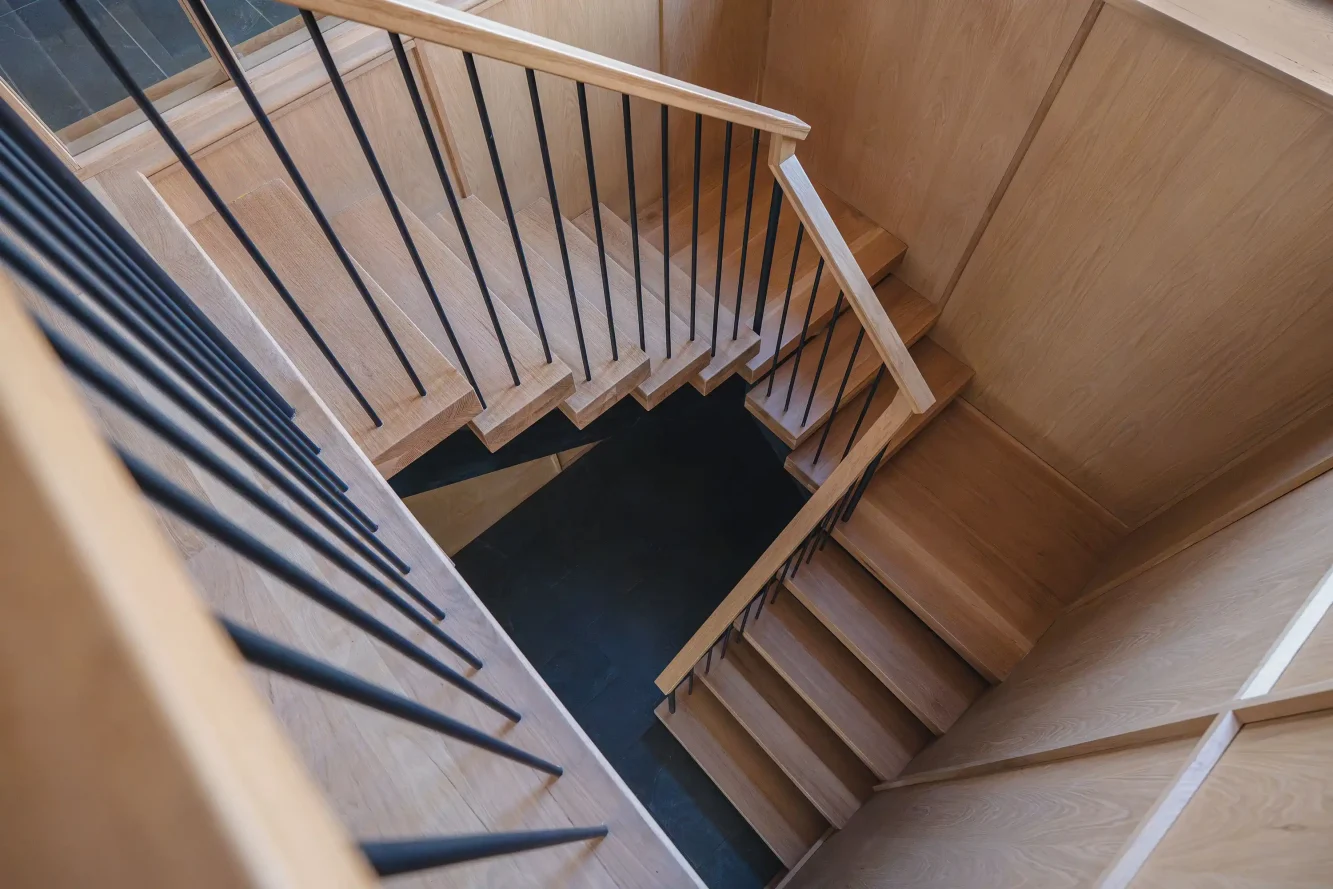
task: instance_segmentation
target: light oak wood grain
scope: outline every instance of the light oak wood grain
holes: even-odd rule
[[[562,468],[554,454],[405,498],[405,502],[415,517],[446,554],[452,556],[501,518],[558,475]]]
[[[1326,403],[1333,373],[1324,344],[1333,325],[1333,272],[1329,264],[1333,211],[1333,175],[1324,161],[1333,149],[1333,117],[1281,84],[1178,34],[1107,5],[1100,16],[941,317],[936,339],[978,372],[969,400],[1132,528],[1271,439],[1275,432]],[[1041,374],[1032,373],[1032,354],[1041,354]]]

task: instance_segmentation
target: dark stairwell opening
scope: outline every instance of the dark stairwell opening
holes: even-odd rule
[[[626,400],[618,416],[594,433],[607,436],[595,448],[462,549],[455,557],[457,568],[634,793],[710,888],[759,889],[769,884],[781,864],[685,750],[657,720],[652,710],[662,700],[654,679],[796,513],[805,498],[781,464],[786,452],[744,410],[745,383],[735,378],[706,398],[687,386],[649,413]],[[394,481],[402,494],[429,482],[429,461]],[[565,419],[548,417],[548,434],[563,448],[578,443]],[[497,454],[496,466],[531,458],[532,438],[518,458]]]

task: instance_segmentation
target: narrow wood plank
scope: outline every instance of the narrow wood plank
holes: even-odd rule
[[[676,712],[672,715],[665,700],[656,708],[656,714],[784,864],[792,868],[830,826],[814,807],[704,685],[698,682],[692,695],[678,694]]]
[[[874,396],[854,440],[848,441],[869,393],[861,394],[837,414],[825,448],[816,462],[817,439],[808,439],[789,454],[785,462],[786,469],[804,485],[813,490],[827,478],[849,445],[859,441],[868,427],[888,406],[897,393],[896,385],[886,374]],[[972,378],[973,371],[927,337],[914,344],[911,349],[913,357],[936,396],[936,404],[924,414],[915,415],[889,443],[884,460],[888,460],[959,394]]]
[[[806,227],[807,235],[815,242],[866,331],[870,340],[917,413],[924,412],[933,400],[929,387],[912,362],[906,345],[884,311],[841,234],[795,155],[782,157],[788,151],[794,151],[793,144],[775,138],[770,156],[770,163],[793,208]]]
[[[909,760],[933,738],[931,733],[832,633],[793,596],[780,595],[749,621],[746,640],[881,780],[896,777]]]
[[[524,243],[525,260],[540,314],[540,325],[533,310],[508,226],[475,195],[461,201],[462,214],[490,291],[522,322],[531,338],[544,328],[552,352],[573,372],[574,393],[561,404],[561,409],[578,428],[583,428],[646,378],[649,371],[648,358],[624,332],[617,330],[618,360],[613,360],[604,310],[591,300],[577,286],[584,345],[588,352],[591,380],[585,376],[578,335],[566,281],[558,265],[549,263],[541,252]],[[466,250],[456,229],[443,214],[436,216],[434,229],[461,262],[467,262]]]
[[[834,827],[841,828],[871,794],[874,781],[873,775],[789,685],[743,640],[730,647],[727,659],[715,658],[710,670],[701,677],[703,682]]]
[[[831,542],[784,582],[786,586],[931,732],[942,735],[986,688],[986,682],[839,545]]]
[[[834,328],[826,360],[821,370],[819,359],[829,335],[826,329],[808,341],[799,364],[793,359],[778,367],[771,391],[766,381],[758,384],[746,395],[746,408],[790,447],[795,448],[820,431],[825,420],[833,413],[835,405],[846,406],[869,383],[882,363],[867,337],[863,337],[859,349],[856,342],[861,328],[852,312],[846,312]],[[906,287],[890,285],[879,288],[905,342],[914,343],[926,334],[938,316],[938,308]],[[840,402],[836,400],[854,350],[855,360]],[[813,403],[808,399],[813,388]],[[793,396],[787,399],[788,388]]]
[[[473,418],[480,406],[465,378],[368,273],[361,271],[366,286],[428,392],[420,398],[354,286],[298,197],[284,183],[273,181],[231,203],[232,210],[384,423],[376,428],[216,213],[191,226],[191,231],[357,441],[374,463],[389,465],[391,474]]]
[[[497,449],[570,395],[573,389],[572,374],[563,363],[546,364],[534,336],[513,313],[497,300],[496,307],[521,383],[514,386],[493,328],[470,272],[401,201],[399,206],[487,405],[471,422],[472,429],[490,450]],[[394,293],[394,300],[439,347],[454,355],[446,333],[381,199],[370,197],[334,216],[334,226],[360,261],[364,261],[373,276]]]

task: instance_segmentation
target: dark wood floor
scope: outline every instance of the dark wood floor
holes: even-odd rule
[[[801,506],[803,498],[771,444],[743,408],[743,385],[737,379],[705,399],[687,387],[624,432],[602,443],[460,552],[456,559],[459,570],[708,885],[717,889],[760,889],[776,874],[780,863],[652,713],[661,696],[652,681]]]

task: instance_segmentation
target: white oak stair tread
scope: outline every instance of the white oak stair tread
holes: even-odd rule
[[[750,621],[746,639],[881,780],[892,780],[934,735],[817,619],[790,593],[779,595]]]
[[[828,828],[828,823],[736,720],[702,683],[698,681],[692,694],[678,692],[676,713],[671,714],[666,700],[657,707],[656,714],[787,868],[794,867],[808,849],[816,843]]]
[[[538,342],[519,319],[497,300],[496,307],[521,383],[515,387],[472,273],[439,240],[431,230],[400,201],[399,206],[415,244],[487,405],[470,423],[475,435],[494,452],[571,394],[574,385],[569,369],[562,362],[547,364]],[[385,204],[378,196],[363,200],[336,215],[331,222],[349,250],[392,295],[393,299],[446,356],[456,355]]]
[[[759,654],[738,637],[725,659],[715,657],[708,672],[701,677],[704,683],[832,825],[840,829],[873,792],[875,776],[846,745]]]
[[[734,317],[725,304],[719,305],[716,313],[718,338],[717,355],[712,354],[714,303],[712,293],[698,286],[695,291],[695,340],[703,339],[710,354],[709,361],[693,376],[692,383],[705,395],[722,382],[759,349],[759,338],[746,325],[734,325]],[[633,275],[633,234],[630,225],[603,204],[601,211],[604,242],[608,256]],[[647,319],[647,296],[652,293],[659,318],[664,315],[663,288],[663,259],[660,251],[640,234],[640,274],[645,294],[645,315]],[[673,263],[670,273],[671,309],[688,338],[690,313],[689,273]],[[575,220],[575,225],[590,238],[595,238],[595,226],[590,209]],[[732,339],[733,329],[738,334]]]
[[[789,447],[796,448],[820,431],[824,421],[831,413],[854,349],[856,358],[840,404],[846,406],[872,380],[882,363],[873,346],[864,340],[856,349],[856,340],[862,328],[854,313],[847,308],[832,326],[832,340],[821,372],[819,359],[829,335],[828,328],[808,340],[798,362],[795,357],[778,366],[771,391],[767,380],[757,383],[746,397],[746,408]],[[876,293],[904,342],[910,346],[926,334],[938,316],[938,307],[890,277],[875,289]],[[805,412],[812,387],[815,391],[808,416]],[[790,402],[786,399],[789,387],[792,392]]]
[[[853,441],[848,441],[870,391],[860,394],[840,411],[834,420],[826,445],[815,462],[818,439],[812,437],[790,453],[784,465],[794,477],[812,491],[827,479],[851,444],[859,441],[897,395],[897,385],[886,371]],[[911,347],[911,355],[934,394],[936,401],[925,414],[913,415],[889,441],[884,458],[885,463],[961,392],[974,375],[972,369],[955,358],[927,336]]]
[[[1118,522],[963,400],[956,400],[876,473],[850,521],[838,525],[834,535],[853,555],[971,665],[993,682],[1004,678],[1081,588],[1100,558],[1124,532]]]
[[[814,295],[814,307],[809,307],[818,267],[805,271],[795,282],[784,325],[782,317],[786,291],[785,286],[771,299],[767,301],[761,325],[762,345],[740,371],[751,383],[770,370],[775,352],[781,362],[799,346],[806,311],[811,311],[807,336],[824,328],[831,318],[839,290],[831,270],[826,267],[819,277],[819,289]],[[900,264],[906,252],[906,245],[895,236],[876,227],[848,242],[861,269],[872,286],[880,285]],[[906,288],[899,280],[892,279],[898,283],[885,285],[892,288]]]
[[[787,588],[932,732],[942,735],[986,688],[986,682],[946,644],[842,548],[832,541],[785,581]]]
[[[703,338],[690,342],[688,322],[673,311],[670,321],[670,358],[667,354],[668,321],[665,306],[647,286],[642,289],[643,306],[644,342],[651,364],[650,376],[635,389],[634,396],[646,409],[651,409],[690,380],[709,360],[709,344]],[[607,246],[607,272],[618,333],[624,332],[638,343],[638,294],[631,266],[622,266],[612,248],[612,227],[618,218],[603,206],[604,241]],[[600,262],[590,215],[586,229],[565,219],[565,233],[576,287],[597,294],[605,303]],[[534,228],[544,218],[550,220],[550,206],[541,199],[518,215],[523,224]],[[539,247],[560,260],[551,220],[549,235],[540,239]]]
[[[230,203],[231,209],[384,424],[377,428],[218,215],[213,213],[191,226],[191,232],[382,474],[389,477],[476,416],[482,407],[464,376],[363,269],[360,275],[426,390],[425,398],[419,395],[348,275],[298,196],[280,181],[271,181]]]
[[[562,410],[579,429],[584,427],[643,381],[649,373],[648,356],[638,349],[636,341],[617,329],[618,360],[613,360],[600,290],[594,303],[590,292],[575,285],[592,379],[585,378],[574,316],[562,267],[549,261],[524,238],[525,259],[547,337],[553,353],[572,370],[576,390],[561,405]],[[469,196],[459,205],[489,288],[535,336],[538,329],[508,225],[476,196]],[[462,263],[467,261],[465,249],[456,229],[441,213],[434,228]]]

